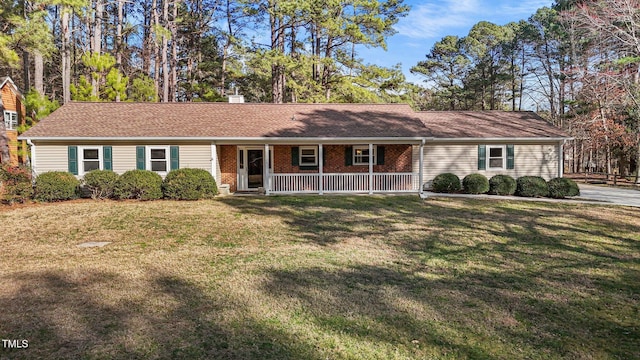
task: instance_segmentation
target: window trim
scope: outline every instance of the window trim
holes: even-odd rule
[[[146,169],[154,172],[162,176],[168,174],[171,169],[171,163],[170,146],[156,146],[153,145],[145,147],[146,153]],[[152,150],[158,150],[160,149],[165,151],[165,158],[164,160],[166,165],[165,167],[166,171],[156,171],[152,170],[152,162],[157,161],[163,161],[159,159],[152,159],[151,154]]]
[[[303,167],[312,166],[318,166],[318,147],[312,146],[300,146],[298,151],[298,155],[299,157],[298,162],[299,166]],[[304,162],[302,161],[303,157],[305,158],[311,158],[311,155],[305,155],[303,156],[303,150],[313,150],[314,154],[313,153],[314,162],[312,163]]]
[[[98,156],[99,170],[104,170],[104,161],[103,146],[78,146],[78,152],[77,156],[78,160],[78,176],[82,176],[91,171],[85,171],[84,161],[86,161],[84,157],[84,150],[98,150]],[[95,159],[91,159],[87,161],[96,161]]]
[[[6,130],[16,130],[19,125],[18,120],[18,115],[17,111],[8,110],[4,110],[3,113],[3,122],[4,120]],[[16,116],[15,117],[15,126],[13,126],[13,122],[11,118],[12,115]]]
[[[505,170],[506,168],[507,156],[506,145],[486,145],[486,169],[489,170]],[[502,166],[500,167],[492,167],[491,164],[491,159],[498,159],[498,157],[492,157],[490,156],[491,152],[491,149],[495,149],[498,148],[502,150],[502,155],[500,158],[502,161]]]
[[[369,160],[368,162],[364,162],[356,161],[356,156],[357,150],[364,150],[368,151],[369,149],[369,145],[355,145],[353,146],[352,147],[352,165],[357,166],[368,166],[372,161],[373,165],[377,165],[377,145],[373,145],[373,154],[369,156]]]

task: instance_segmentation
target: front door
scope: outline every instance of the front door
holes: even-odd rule
[[[262,148],[240,147],[238,149],[238,190],[241,191],[256,190],[260,187],[264,187],[264,151]]]
[[[263,187],[264,163],[263,158],[263,154],[264,150],[260,149],[247,149],[247,166],[248,178],[247,176],[248,184],[247,189],[258,189],[259,187]]]

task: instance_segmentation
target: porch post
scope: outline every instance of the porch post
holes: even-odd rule
[[[369,143],[369,195],[373,194],[373,144]]]
[[[271,178],[269,170],[270,159],[269,152],[269,144],[265,144],[264,153],[264,168],[265,178],[263,182],[264,183],[265,191],[265,195],[269,195],[270,194],[271,186]]]
[[[424,151],[425,139],[422,139],[419,149],[419,194],[422,195],[423,193],[424,171]]]
[[[319,195],[323,195],[323,157],[324,159],[323,152],[323,145],[321,142],[318,146],[318,159],[319,179],[319,185],[318,183],[319,189]]]
[[[212,164],[211,167],[212,174],[216,182],[216,184],[220,185],[219,171],[219,163],[217,151],[217,146],[214,142],[211,145],[211,160]]]
[[[558,149],[558,177],[563,177],[564,167],[564,144],[566,140],[563,140],[559,142]]]

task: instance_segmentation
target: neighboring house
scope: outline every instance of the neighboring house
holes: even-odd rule
[[[440,172],[453,172],[461,177],[476,172],[490,176],[501,173],[514,176],[537,175],[548,179],[562,175],[562,148],[567,135],[531,112],[415,112],[408,105],[334,104],[248,104],[206,103],[88,103],[72,102],[64,105],[21,136],[31,144],[32,167],[36,174],[52,170],[69,171],[80,177],[94,169],[109,169],[119,173],[134,169],[153,170],[164,176],[171,169],[191,167],[209,170],[218,183],[232,192],[264,189],[265,193],[402,192],[420,192]]]
[[[25,114],[26,113],[22,95],[10,77],[0,77],[0,110],[2,113],[8,139],[9,139],[9,148],[11,159],[10,163],[13,165],[17,165],[19,160],[18,153],[18,138],[17,130],[18,126],[24,122]]]

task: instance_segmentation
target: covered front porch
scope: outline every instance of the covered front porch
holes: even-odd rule
[[[216,177],[219,184],[229,184],[231,192],[263,192],[267,195],[274,194],[302,194],[355,193],[373,194],[380,193],[420,193],[423,174],[423,142],[411,143],[383,142],[358,143],[360,144],[328,143],[266,144],[244,144],[240,145],[220,144],[213,145],[217,162]]]

